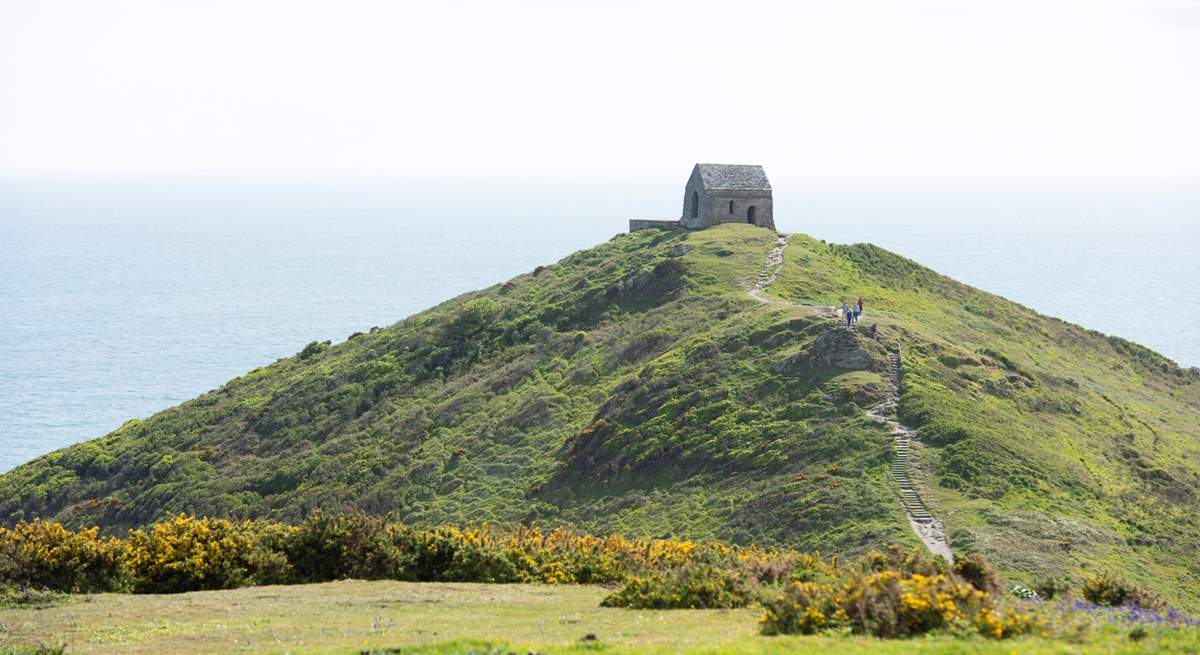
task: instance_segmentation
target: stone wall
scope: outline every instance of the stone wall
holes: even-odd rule
[[[773,201],[770,191],[750,190],[718,190],[711,192],[707,202],[701,204],[706,210],[704,217],[704,227],[724,223],[747,223],[749,206],[755,207],[755,218],[754,225],[774,229],[773,214]]]
[[[629,222],[629,232],[645,229],[674,229],[679,227],[681,221],[675,220],[660,220],[638,219],[631,219]]]
[[[708,204],[702,178],[697,170],[694,170],[685,187],[685,193],[680,222],[682,226],[692,229],[699,229],[707,226],[707,218]]]

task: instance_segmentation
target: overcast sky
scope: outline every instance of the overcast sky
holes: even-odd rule
[[[832,180],[1200,180],[1200,2],[917,2],[596,2],[592,3],[275,1],[113,2],[102,0],[0,0],[0,173],[143,174],[274,177],[509,176],[575,177],[611,173],[679,177],[693,161],[758,162],[771,170]]]

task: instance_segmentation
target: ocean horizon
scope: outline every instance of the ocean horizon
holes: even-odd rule
[[[479,184],[452,181],[323,184],[180,181],[98,181],[0,178],[0,185],[0,406],[0,472],[69,444],[102,436],[131,418],[142,418],[217,387],[232,377],[293,354],[313,340],[343,341],[352,332],[387,325],[462,293],[495,284],[625,232],[628,218],[677,218],[682,198],[682,180]],[[1024,188],[793,186],[776,185],[776,226],[832,242],[872,242],[956,279],[1073,323],[1143,344],[1186,366],[1200,366],[1200,264],[1193,251],[1200,240],[1200,192],[1185,188]]]

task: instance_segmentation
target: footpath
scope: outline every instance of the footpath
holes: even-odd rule
[[[895,452],[891,465],[891,474],[898,486],[898,497],[913,531],[930,552],[952,562],[953,556],[942,522],[934,517],[917,490],[910,475],[912,447],[919,443],[916,439],[916,430],[899,422],[894,417],[901,390],[901,354],[892,350],[889,354],[888,399],[864,412],[868,417],[891,428],[895,446]],[[790,236],[782,233],[766,258],[755,283],[747,292],[750,297],[763,304],[774,304],[794,306],[808,306],[769,299],[763,294],[777,278],[782,267],[785,252]],[[836,315],[836,310],[831,307],[810,306],[820,315]]]

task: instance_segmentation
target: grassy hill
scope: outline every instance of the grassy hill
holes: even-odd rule
[[[99,439],[57,451],[0,476],[0,521],[39,517],[114,528],[142,525],[175,512],[295,520],[318,508],[390,512],[417,525],[481,521],[576,525],[590,531],[761,542],[850,554],[887,542],[916,543],[887,472],[893,448],[889,431],[861,411],[885,398],[886,349],[904,353],[899,418],[919,430],[917,483],[958,551],[981,551],[1017,582],[1098,570],[1116,571],[1188,607],[1200,607],[1200,475],[1200,375],[1139,346],[1059,321],[959,283],[871,245],[835,246],[795,234],[764,305],[747,295],[777,237],[752,226],[730,225],[693,233],[630,233],[495,287],[467,294],[386,328],[352,336],[341,344],[312,343],[298,354],[230,381],[227,385]],[[863,295],[878,338],[854,337],[854,365],[821,349],[836,322],[815,307]]]

